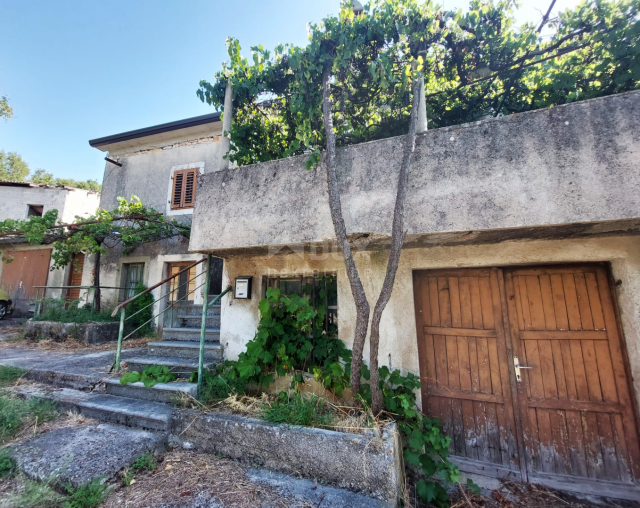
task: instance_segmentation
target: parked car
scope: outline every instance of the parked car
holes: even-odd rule
[[[13,311],[13,303],[9,295],[6,291],[0,289],[0,320],[2,320],[5,316],[10,315]]]

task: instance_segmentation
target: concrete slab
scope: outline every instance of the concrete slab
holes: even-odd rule
[[[144,356],[127,359],[126,363],[129,370],[141,372],[147,367],[155,365],[164,365],[168,367],[172,373],[176,374],[180,378],[189,378],[192,372],[198,369],[198,358],[181,358],[157,356]],[[205,368],[211,368],[215,367],[215,362],[208,361],[204,363]]]
[[[372,498],[345,490],[321,485],[309,480],[295,478],[284,474],[272,472],[262,469],[248,469],[246,475],[252,482],[275,487],[280,494],[297,502],[290,506],[321,506],[325,508],[378,508],[394,506]]]
[[[34,380],[61,387],[84,390],[93,390],[101,383],[104,378],[110,376],[109,371],[114,361],[115,350],[90,353],[80,352],[67,353],[17,348],[0,349],[0,365],[9,365],[22,368],[28,371],[27,377]],[[123,349],[121,357],[125,362],[127,358],[145,356],[147,352],[146,348]]]
[[[156,356],[169,356],[181,358],[198,358],[199,352],[199,342],[185,341],[170,340],[166,341],[149,342],[147,346],[150,354]],[[217,343],[205,343],[205,361],[214,362],[218,362],[222,361],[223,353],[223,347]]]
[[[127,467],[146,452],[159,452],[163,450],[166,439],[164,435],[105,424],[101,424],[97,426],[64,428],[40,435],[13,448],[12,452],[20,469],[31,479],[39,481],[49,481],[58,485],[71,483],[74,487],[86,483],[97,477],[108,479],[116,475],[122,468]]]
[[[79,411],[85,415],[99,420],[142,429],[162,431],[170,430],[173,408],[167,404],[111,395],[95,395],[78,403]]]

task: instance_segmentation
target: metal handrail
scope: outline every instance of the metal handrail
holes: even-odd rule
[[[198,392],[201,390],[203,378],[204,348],[206,332],[206,322],[208,310],[233,288],[229,285],[221,294],[217,296],[210,302],[208,301],[211,261],[212,256],[208,253],[207,257],[189,266],[129,299],[119,304],[114,310],[112,314],[115,317],[119,309],[120,312],[120,320],[118,340],[114,365],[114,370],[119,373],[120,367],[120,360],[123,340],[127,339],[137,331],[147,324],[174,307],[174,304],[167,307],[124,337],[125,321],[147,308],[166,298],[185,285],[196,279],[200,274],[177,286],[166,294],[147,305],[130,316],[126,318],[126,309],[127,305],[139,297],[174,279],[197,265],[206,261],[206,267],[204,271],[205,277],[204,282],[185,294],[187,296],[193,293],[204,285],[204,300],[202,308],[202,315],[198,371]]]
[[[153,286],[143,291],[129,299],[117,305],[112,313],[112,318],[116,315],[118,310],[126,307],[130,303],[134,300],[160,286],[194,267],[203,262],[207,260],[205,258],[185,268],[172,276],[165,279]]]

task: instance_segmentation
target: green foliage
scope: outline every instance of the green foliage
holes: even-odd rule
[[[123,385],[138,382],[143,382],[144,386],[148,388],[153,386],[158,383],[166,383],[176,380],[177,376],[171,372],[167,366],[161,365],[155,365],[145,368],[142,373],[135,371],[126,373],[121,377],[120,382]]]
[[[38,423],[55,420],[58,415],[54,402],[36,398],[25,400],[11,397],[5,394],[0,394],[0,441],[15,436],[20,430],[24,424],[30,423],[34,423],[36,417]]]
[[[25,180],[29,173],[29,168],[25,161],[15,152],[6,152],[0,149],[0,180],[23,181]]]
[[[322,304],[313,309],[307,297],[295,294],[283,295],[278,288],[269,288],[266,293],[266,297],[259,302],[260,318],[257,334],[247,345],[246,351],[240,354],[235,366],[239,377],[262,386],[268,386],[277,375],[293,374],[296,370],[313,371],[313,367],[326,367],[342,359],[346,361],[350,360],[350,353],[341,341],[334,336],[336,329],[325,330],[325,321],[326,307]],[[302,382],[302,376],[296,376],[296,382]],[[333,383],[335,378],[331,377],[328,382]]]
[[[64,504],[64,508],[96,508],[106,500],[111,490],[101,478],[96,478],[90,482],[75,488],[70,485],[63,486],[67,493],[68,497]]]
[[[260,418],[267,421],[275,423],[313,427],[323,427],[330,426],[331,422],[331,414],[322,398],[313,395],[306,397],[301,393],[297,393],[290,395],[285,392],[281,392],[275,402],[264,404],[261,408]]]
[[[226,84],[229,80],[233,87],[234,117],[231,129],[231,159],[241,165],[308,153],[307,170],[320,162],[319,152],[325,145],[321,106],[321,79],[325,64],[332,67],[331,95],[334,104],[333,121],[339,146],[406,133],[411,101],[411,64],[424,74],[430,127],[451,125],[636,89],[640,82],[640,22],[638,0],[586,0],[547,22],[551,37],[541,37],[535,24],[517,26],[514,16],[515,1],[507,0],[471,0],[468,11],[448,11],[419,0],[371,0],[361,15],[355,16],[348,1],[337,16],[330,16],[309,27],[309,43],[305,46],[277,45],[271,53],[260,45],[251,48],[250,59],[242,56],[239,41],[227,39],[229,60],[211,83],[203,79],[197,92],[201,100],[222,109]]]
[[[142,327],[132,337],[142,337],[148,335],[151,330],[151,320],[153,317],[153,305],[154,300],[153,295],[149,292],[139,297],[126,306],[126,320],[127,328],[132,331]],[[135,296],[147,289],[144,284],[138,284],[135,289]]]
[[[189,237],[190,227],[182,225],[172,219],[168,220],[164,215],[157,212],[152,208],[145,207],[137,196],[132,196],[129,201],[118,196],[118,205],[112,212],[100,208],[94,216],[86,217],[76,216],[76,222],[64,228],[50,229],[59,224],[57,210],[49,210],[41,217],[30,216],[25,222],[8,219],[0,222],[0,233],[23,232],[22,236],[31,244],[42,244],[46,236],[48,241],[55,240],[54,245],[52,270],[66,267],[72,260],[74,254],[83,253],[87,255],[107,252],[107,244],[111,248],[121,247],[125,255],[142,243],[178,236]],[[3,261],[12,259],[3,257]]]
[[[157,460],[153,454],[149,452],[145,452],[142,456],[137,459],[136,460],[131,467],[132,470],[137,471],[141,471],[146,470],[151,471],[156,469],[157,465]]]
[[[46,298],[41,301],[42,313],[33,316],[32,321],[50,321],[64,323],[76,323],[78,324],[92,322],[109,322],[116,321],[119,319],[111,316],[111,311],[104,311],[98,312],[93,310],[91,304],[81,306],[81,300],[76,300],[69,302],[63,299]]]
[[[239,376],[234,362],[227,362],[224,364],[218,365],[214,373],[206,369],[203,370],[203,380],[202,387],[198,394],[198,399],[205,404],[210,404],[220,400],[228,398],[232,393],[243,393],[245,389],[247,382]],[[194,371],[190,378],[190,382],[196,383],[198,380],[198,372]]]
[[[24,376],[26,372],[25,370],[17,367],[2,365],[0,365],[0,387],[4,387],[12,384],[20,378]]]
[[[4,448],[0,450],[0,478],[10,475],[14,474],[16,464],[14,459],[8,448]]]
[[[13,110],[9,104],[7,96],[1,96],[0,99],[0,118],[4,118],[6,122],[8,119],[13,117]]]

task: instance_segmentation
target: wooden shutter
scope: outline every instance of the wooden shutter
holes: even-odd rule
[[[194,206],[197,177],[197,169],[179,170],[175,172],[173,178],[173,185],[171,199],[171,209],[178,209],[191,208]]]

